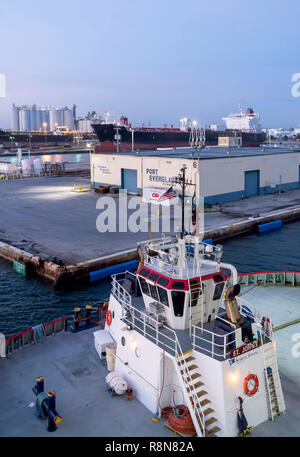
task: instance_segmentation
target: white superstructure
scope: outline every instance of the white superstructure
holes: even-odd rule
[[[246,132],[257,132],[255,133],[261,132],[261,125],[259,121],[260,115],[254,112],[252,108],[243,109],[242,105],[240,105],[240,112],[236,114],[231,114],[227,117],[222,118],[225,122],[227,130],[238,130]]]
[[[140,263],[136,274],[128,272],[112,276],[112,288],[104,333],[108,332],[115,343],[115,361],[114,372],[123,379],[134,392],[136,397],[153,413],[161,417],[163,411],[170,406],[183,405],[188,409],[197,436],[234,436],[241,433],[247,433],[251,428],[284,412],[285,406],[278,369],[276,351],[271,319],[237,296],[240,289],[236,267],[221,262],[222,248],[201,242],[199,237],[188,235],[182,239],[175,237],[164,238],[139,244]],[[230,273],[230,282],[226,280],[225,271]]]

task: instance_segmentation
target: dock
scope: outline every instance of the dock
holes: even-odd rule
[[[89,281],[89,274],[94,271],[137,258],[136,246],[137,242],[149,239],[149,233],[112,232],[98,233],[96,226],[96,221],[100,211],[95,207],[100,195],[92,191],[74,192],[74,186],[89,189],[90,180],[82,176],[50,176],[0,182],[2,199],[0,226],[0,256],[11,262],[16,261],[27,265],[30,274],[36,274],[53,282],[61,275],[68,273],[76,280]],[[214,243],[256,231],[259,224],[266,223],[280,219],[284,223],[300,219],[300,188],[287,192],[254,197],[213,207],[205,212],[205,231],[204,238],[212,238]],[[118,206],[118,195],[106,194],[112,196]],[[152,233],[152,238],[159,237],[161,233]]]

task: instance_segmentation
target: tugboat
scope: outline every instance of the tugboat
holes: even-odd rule
[[[222,262],[222,246],[203,242],[199,235],[181,235],[146,241],[138,244],[139,264],[136,274],[128,272],[112,276],[112,287],[107,314],[103,338],[114,343],[115,355],[113,371],[133,390],[135,397],[151,411],[155,418],[165,420],[164,425],[182,436],[238,436],[248,434],[252,428],[283,413],[285,405],[278,368],[272,320],[239,297],[240,288],[237,271],[233,265]]]

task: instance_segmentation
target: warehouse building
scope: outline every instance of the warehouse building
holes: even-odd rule
[[[178,176],[182,167],[186,165],[186,177],[196,188],[204,199],[205,203],[213,204],[237,200],[257,195],[261,195],[294,189],[300,186],[300,149],[277,147],[265,145],[258,148],[240,148],[206,147],[199,153],[190,148],[168,150],[136,151],[129,153],[91,153],[91,181],[94,188],[102,184],[107,184],[128,190],[133,193],[142,193],[145,188],[154,187],[179,189],[178,185],[174,184],[174,177]],[[192,195],[195,187],[189,186],[187,190],[187,195]]]

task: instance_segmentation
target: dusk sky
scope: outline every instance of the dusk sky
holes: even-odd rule
[[[238,111],[238,104],[242,103],[260,113],[263,127],[291,127],[300,124],[300,98],[293,98],[291,94],[293,73],[300,73],[299,47],[300,43],[300,0],[217,0],[213,1],[191,0],[187,2],[176,0],[131,0],[123,1],[83,0],[41,2],[36,0],[2,0],[0,8],[1,28],[0,72],[6,76],[7,96],[0,99],[0,128],[10,128],[10,103],[61,106],[77,105],[77,114],[82,115],[93,109],[102,115],[107,110],[120,116],[125,114],[134,125],[151,122],[151,126],[160,126],[164,123],[178,125],[180,117],[187,116],[203,124],[222,124],[221,117]]]

